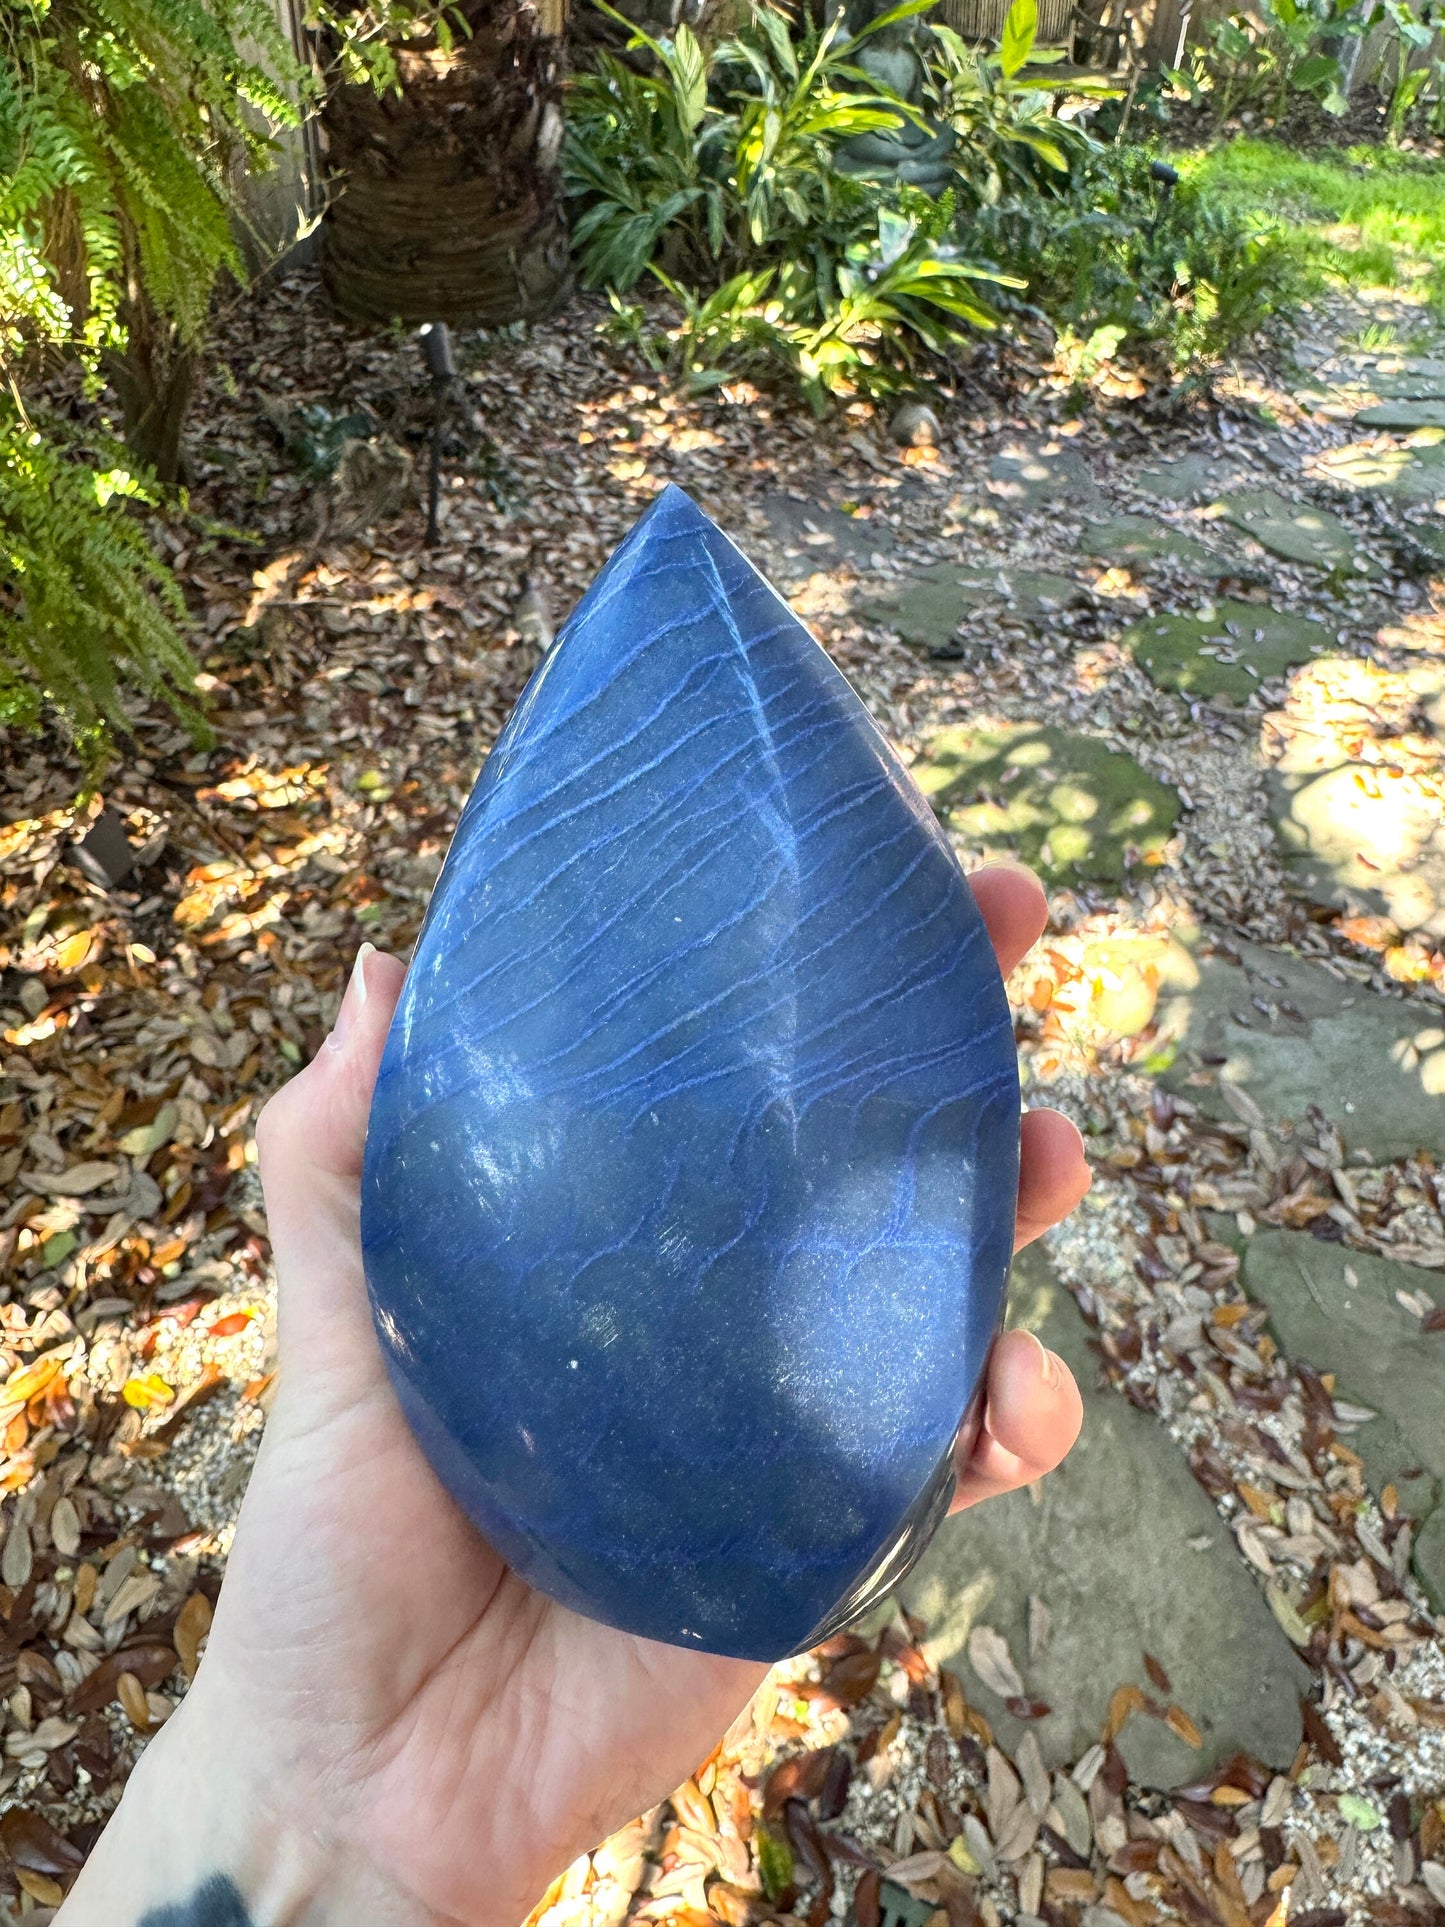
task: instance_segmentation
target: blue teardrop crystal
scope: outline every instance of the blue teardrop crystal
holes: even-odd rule
[[[657,1640],[769,1661],[801,1647],[911,1563],[949,1500],[952,1451],[1001,1312],[1017,1190],[1019,1090],[1011,1024],[997,965],[970,891],[932,814],[839,671],[759,574],[681,490],[668,487],[619,547],[556,640],[482,769],[436,889],[388,1040],[371,1113],[362,1192],[362,1243],[375,1320],[403,1408],[437,1474],[475,1524],[527,1581],[581,1613]]]

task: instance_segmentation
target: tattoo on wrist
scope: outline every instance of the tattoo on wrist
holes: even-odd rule
[[[239,1891],[228,1876],[214,1874],[188,1900],[147,1912],[140,1920],[139,1927],[255,1927]]]

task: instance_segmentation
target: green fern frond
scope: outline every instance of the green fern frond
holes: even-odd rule
[[[198,730],[204,727],[192,695],[195,667],[184,636],[189,620],[173,576],[151,549],[139,513],[150,499],[145,489],[116,491],[107,477],[128,459],[104,437],[21,407],[18,386],[38,349],[78,356],[90,395],[98,394],[108,355],[124,352],[141,288],[144,310],[190,345],[199,343],[218,274],[243,274],[232,222],[235,179],[268,166],[274,129],[297,123],[304,82],[269,0],[4,0],[0,7],[0,723],[34,723],[47,700],[66,713],[80,738],[98,746],[126,720],[125,699],[162,700]]]
[[[190,695],[196,670],[182,633],[188,617],[178,587],[151,548],[125,492],[105,489],[103,463],[124,462],[123,452],[98,440],[84,441],[64,424],[31,420],[12,405],[0,413],[0,721],[33,721],[39,708],[17,694],[24,686],[61,707],[80,733],[128,725],[122,690],[127,685],[147,699],[161,699],[197,731],[205,726]]]

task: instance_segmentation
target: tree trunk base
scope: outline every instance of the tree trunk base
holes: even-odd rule
[[[439,321],[462,326],[491,326],[546,316],[571,286],[570,250],[561,197],[563,10],[505,0],[473,0],[465,9],[472,31],[448,52],[435,48],[398,50],[403,93],[379,98],[367,87],[340,86],[326,106],[324,128],[335,195],[324,225],[323,281],[333,305],[348,318],[371,323]]]
[[[108,358],[106,371],[120,404],[127,447],[166,485],[180,481],[182,468],[182,433],[198,373],[196,352],[181,342],[174,328],[147,308],[130,316],[125,351]]]

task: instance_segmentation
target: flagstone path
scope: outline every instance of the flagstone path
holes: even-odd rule
[[[1085,1388],[1085,1436],[1069,1466],[1040,1486],[951,1521],[900,1593],[1011,1753],[1031,1731],[1046,1763],[1067,1763],[1108,1728],[1134,1780],[1177,1787],[1239,1751],[1286,1769],[1298,1744],[1314,1612],[1308,1572],[1347,1554],[1310,1449],[1261,1437],[1247,1476],[1231,1456],[1238,1413],[1274,1408],[1271,1357],[1300,1374],[1305,1446],[1316,1386],[1381,1518],[1350,1568],[1368,1619],[1397,1624],[1381,1580],[1445,1609],[1445,1198],[1431,1176],[1445,1161],[1445,971],[1428,963],[1445,933],[1445,582],[1430,582],[1445,534],[1445,360],[1385,354],[1335,380],[1298,379],[1291,428],[1193,447],[1186,436],[1150,464],[1115,459],[1083,437],[1014,436],[972,467],[960,459],[932,517],[842,593],[857,618],[898,638],[914,655],[915,775],[968,860],[1009,853],[1038,865],[1081,933],[1071,966],[1025,989],[1064,1067],[1074,1038],[1114,1031],[1119,1098],[1100,1096],[1102,1068],[1035,1087],[1035,1100],[1070,1102],[1086,1126],[1111,1104],[1143,1108],[1145,1144],[1183,1131],[1194,1149],[1158,1173],[1170,1203],[1140,1211],[1128,1156],[1071,1229],[1016,1264],[1012,1313],[1070,1361]],[[1226,1330],[1242,1334],[1229,1393],[1203,1359]],[[1234,1146],[1235,1175],[1209,1175],[1192,1160],[1209,1143]],[[1121,1349],[1109,1351],[1109,1298],[1133,1297]],[[1384,1231],[1373,1200],[1388,1191],[1402,1215]],[[1199,1273],[1225,1281],[1226,1303],[1188,1281]]]
[[[1057,1476],[949,1521],[899,1594],[930,1628],[930,1650],[961,1673],[1010,1753],[1031,1727],[1049,1764],[1073,1762],[1105,1728],[1111,1699],[1121,1684],[1138,1687],[1142,1700],[1120,1727],[1119,1746],[1132,1778],[1153,1786],[1182,1786],[1242,1748],[1276,1769],[1287,1767],[1300,1741],[1299,1699],[1309,1684],[1306,1670],[1235,1551],[1228,1529],[1181,1454],[1151,1417],[1101,1385],[1086,1326],[1071,1296],[1041,1252],[1031,1251],[1016,1263],[1010,1316],[1069,1362],[1085,1395],[1085,1423],[1079,1446]],[[1197,1728],[1203,1744],[1184,1738],[1166,1716],[1173,1706]],[[1150,1676],[1146,1655],[1170,1682],[1164,1689]]]

